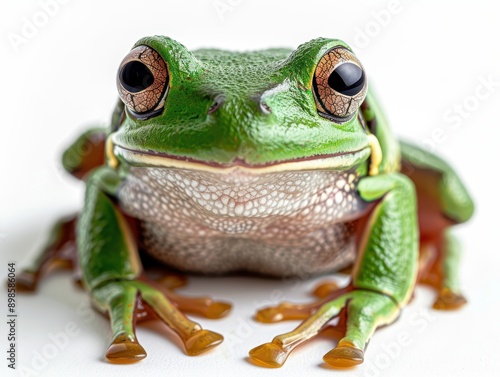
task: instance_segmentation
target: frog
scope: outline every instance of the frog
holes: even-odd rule
[[[259,309],[253,319],[268,324],[292,319],[303,321],[294,329],[248,351],[250,361],[262,367],[281,367],[294,349],[331,327],[338,333],[338,344],[323,357],[324,362],[334,367],[352,367],[363,362],[366,348],[376,329],[393,324],[413,296],[417,283],[431,285],[436,292],[435,309],[458,309],[467,302],[460,288],[458,273],[460,245],[452,233],[453,227],[472,218],[474,204],[463,182],[447,162],[423,148],[399,139],[393,134],[360,60],[345,41],[318,37],[293,49],[275,48],[256,51],[229,51],[217,49],[188,50],[184,45],[166,36],[151,36],[136,41],[119,66],[116,78],[119,99],[107,128],[94,127],[82,134],[62,155],[64,169],[87,185],[83,211],[56,222],[47,243],[32,264],[18,276],[18,290],[34,291],[44,277],[57,267],[72,268],[96,309],[109,317],[113,337],[104,357],[111,363],[133,363],[148,355],[136,337],[136,323],[153,318],[161,320],[178,335],[188,355],[198,355],[221,344],[223,335],[205,329],[185,315],[194,313],[209,318],[221,318],[229,314],[232,304],[207,297],[185,297],[174,291],[185,283],[184,273],[215,275],[246,273],[282,278],[332,274],[343,270],[351,278],[346,286],[327,281],[314,290],[315,301],[304,304],[285,302]],[[159,277],[149,273],[160,268]]]

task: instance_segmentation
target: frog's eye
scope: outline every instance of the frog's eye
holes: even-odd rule
[[[120,98],[126,105],[130,111],[140,118],[148,118],[155,115],[163,108],[168,87],[168,72],[166,64],[162,57],[153,49],[147,46],[138,46],[129,52],[129,53],[123,60],[118,71],[117,78],[117,84]]]
[[[367,87],[366,78],[361,64],[357,58],[350,51],[343,47],[337,47],[329,51],[322,57],[317,65],[314,76],[313,83],[316,104],[319,114],[333,117],[337,120],[344,121],[350,118],[354,114],[365,98]]]

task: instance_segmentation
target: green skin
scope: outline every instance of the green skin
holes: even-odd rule
[[[333,365],[348,366],[362,362],[365,347],[376,328],[395,321],[401,308],[408,302],[417,280],[419,249],[418,209],[415,185],[410,178],[399,171],[401,156],[417,170],[436,172],[440,178],[438,187],[432,187],[440,213],[454,224],[465,221],[472,215],[473,205],[464,187],[449,166],[438,158],[410,145],[399,143],[392,134],[372,92],[368,91],[362,110],[365,121],[377,124],[374,129],[367,130],[356,113],[349,120],[341,122],[319,115],[312,86],[316,66],[323,55],[336,46],[350,47],[338,40],[317,39],[301,45],[294,51],[279,49],[242,53],[213,50],[188,51],[184,46],[167,37],[152,37],[139,40],[135,46],[147,45],[157,51],[166,62],[169,74],[169,87],[164,109],[156,116],[141,121],[127,109],[122,118],[123,104],[119,103],[112,120],[113,144],[133,150],[160,153],[227,168],[235,161],[243,161],[248,166],[260,166],[316,156],[341,154],[346,156],[340,165],[342,169],[356,169],[362,176],[357,187],[360,197],[373,205],[364,229],[349,291],[322,302],[294,332],[276,337],[272,342],[254,349],[249,353],[255,362],[273,367],[282,365],[291,350],[317,333],[343,309],[347,307],[347,325],[345,335],[334,350],[325,356],[325,361]],[[138,295],[185,340],[187,352],[193,354],[217,344],[222,339],[213,334],[203,341],[194,336],[203,330],[196,324],[182,327],[184,318],[154,284],[144,280],[135,242],[131,240],[115,199],[119,187],[126,180],[131,162],[118,153],[119,166],[115,168],[105,165],[94,169],[86,180],[85,206],[77,227],[78,256],[85,287],[91,294],[96,306],[110,315],[114,336],[113,344],[121,342],[140,358],[142,350],[136,340],[132,318],[134,303]],[[457,258],[455,243],[445,243],[443,286],[459,296],[456,274]],[[79,148],[99,130],[85,133],[67,152],[62,161],[70,172],[85,159]],[[370,159],[370,130],[380,143],[382,157],[377,174],[368,175]],[[225,103],[213,115],[208,115],[214,100]],[[273,112],[264,116],[260,103],[265,103]],[[355,156],[353,152],[365,151]]]

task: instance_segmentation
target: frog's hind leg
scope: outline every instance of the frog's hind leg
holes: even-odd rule
[[[473,214],[473,204],[463,184],[449,165],[438,157],[413,145],[401,143],[402,157],[402,172],[414,182],[417,193],[420,236],[420,255],[419,282],[433,287],[438,291],[438,296],[433,306],[436,309],[447,310],[456,309],[464,305],[466,301],[460,291],[458,277],[460,250],[460,245],[451,233],[451,226],[468,220]]]
[[[23,270],[17,277],[17,290],[26,292],[35,291],[40,280],[51,271],[58,268],[75,269],[77,265],[76,260],[76,246],[75,231],[77,216],[72,216],[60,220],[55,223],[50,231],[49,238],[46,244],[37,255],[29,267]],[[62,164],[66,171],[79,179],[85,179],[88,173],[105,162],[105,145],[107,133],[105,129],[101,128],[93,128],[88,130],[78,137],[65,151],[62,158]],[[76,279],[78,283],[81,280]]]
[[[429,285],[437,290],[438,296],[433,305],[433,309],[446,310],[453,310],[461,307],[468,302],[460,291],[459,279],[458,276],[460,253],[460,245],[457,239],[451,234],[450,230],[445,230],[440,238],[431,243],[422,241],[421,248],[421,260],[418,283]]]
[[[17,290],[27,292],[35,291],[40,281],[48,274],[52,271],[58,269],[69,269],[74,270],[76,266],[76,247],[75,234],[76,216],[64,218],[56,222],[51,229],[48,240],[45,245],[36,256],[30,266],[21,271],[16,280],[16,286]]]

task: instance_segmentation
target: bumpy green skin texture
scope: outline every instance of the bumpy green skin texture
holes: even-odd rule
[[[365,177],[359,182],[358,189],[362,198],[367,201],[381,199],[371,216],[370,226],[366,231],[366,241],[355,273],[353,277],[353,283],[355,287],[368,289],[385,293],[399,303],[404,303],[408,298],[408,294],[412,288],[416,278],[418,251],[418,240],[417,211],[414,186],[410,179],[399,173],[391,173],[372,177]]]
[[[361,350],[364,350],[373,333],[377,327],[390,324],[397,315],[399,311],[399,307],[395,301],[390,297],[386,295],[382,295],[378,293],[360,289],[344,295],[337,299],[331,301],[324,305],[319,311],[325,311],[323,315],[327,318],[331,318],[337,316],[343,308],[347,307],[347,315],[349,319],[346,325],[346,332],[345,337],[339,342],[346,341]]]
[[[237,53],[215,50],[199,50],[192,53],[180,44],[166,37],[153,37],[140,40],[136,45],[149,45],[162,55],[168,65],[170,85],[162,115],[140,121],[127,111],[125,119],[114,136],[115,143],[126,148],[225,164],[240,158],[251,165],[313,156],[357,151],[368,146],[367,132],[356,115],[344,123],[337,123],[318,114],[312,90],[312,82],[316,65],[325,52],[335,46],[347,46],[339,40],[317,39],[302,45],[292,52],[282,49],[273,49],[259,52]],[[408,300],[416,279],[418,252],[417,207],[415,189],[410,179],[398,172],[400,163],[400,145],[392,134],[373,94],[369,92],[365,101],[369,105],[363,116],[368,120],[377,120],[375,134],[381,145],[383,156],[379,176],[366,176],[359,181],[358,192],[365,201],[377,203],[365,231],[363,247],[353,274],[353,284],[356,290],[324,306],[325,311],[338,312],[346,302],[350,302],[349,340],[362,350],[377,326],[391,322],[395,314]],[[127,176],[127,162],[122,160],[119,172],[107,167],[98,168],[87,181],[85,205],[78,227],[78,245],[80,262],[86,286],[94,292],[94,301],[111,313],[122,312],[123,302],[114,298],[137,288],[134,281],[141,272],[132,262],[137,251],[126,242],[126,230],[119,220],[114,196],[119,185]],[[436,157],[403,143],[403,157],[410,158],[417,166],[444,172],[440,187],[442,211],[460,222],[471,217],[473,206],[467,192],[449,166]],[[130,324],[123,329],[115,317],[114,333],[123,331],[133,336]],[[215,101],[223,101],[224,105],[211,115],[208,111]],[[113,117],[113,129],[119,121],[121,102]],[[261,111],[260,99],[273,111],[269,114]],[[109,295],[106,287],[120,290],[116,295]],[[357,169],[366,175],[366,162]]]
[[[136,278],[141,272],[131,264],[131,253],[134,252],[126,242],[124,225],[118,219],[119,214],[115,205],[112,200],[112,196],[115,192],[120,182],[117,172],[107,166],[95,170],[87,181],[87,186],[84,210],[78,223],[78,232],[77,243],[79,262],[82,270],[83,280],[87,288],[91,290],[104,283],[115,280]]]
[[[356,116],[344,123],[338,124],[318,115],[312,91],[312,82],[316,64],[325,52],[335,46],[347,46],[339,40],[316,39],[301,46],[291,54],[289,50],[277,49],[245,53],[240,53],[215,50],[199,50],[192,53],[180,44],[166,37],[153,37],[140,40],[136,45],[147,44],[161,54],[167,63],[170,75],[170,85],[164,112],[159,116],[143,121],[128,115],[115,136],[116,143],[125,147],[147,151],[161,152],[176,156],[188,157],[203,161],[228,163],[237,158],[243,159],[249,163],[264,163],[318,155],[356,151],[368,146],[367,137]],[[216,112],[208,115],[208,110],[214,103],[214,99],[225,103]],[[272,110],[271,114],[262,113],[259,108],[260,97]]]

